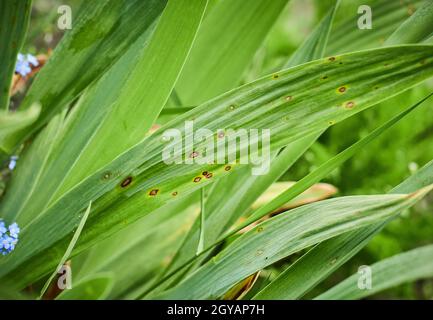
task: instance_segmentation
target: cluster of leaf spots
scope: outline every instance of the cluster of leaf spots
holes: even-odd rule
[[[205,171],[201,174],[206,178],[209,179],[213,177],[213,173],[211,172]]]

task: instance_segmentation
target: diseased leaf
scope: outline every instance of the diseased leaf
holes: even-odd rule
[[[230,170],[223,165],[210,165],[168,166],[161,160],[165,144],[162,138],[165,128],[177,128],[183,133],[185,120],[195,119],[194,125],[215,131],[222,127],[240,128],[271,128],[271,149],[278,149],[309,134],[322,131],[332,124],[343,120],[419,83],[433,74],[432,46],[411,45],[371,50],[318,60],[271,75],[241,87],[200,106],[178,118],[175,122],[170,123],[119,156],[109,164],[81,182],[50,206],[22,232],[22,244],[16,248],[15,252],[1,261],[0,275],[4,281],[13,281],[17,284],[44,273],[51,263],[45,259],[43,265],[38,261],[45,249],[55,253],[54,243],[60,245],[78,222],[76,214],[85,209],[85,201],[93,199],[94,208],[76,248],[75,254],[122,228],[121,221],[133,222],[178,196],[183,196],[236,169],[236,165],[230,166]],[[200,183],[194,182],[195,178],[204,171],[213,172],[213,179],[200,179]],[[130,176],[134,182],[126,188],[119,187]],[[141,205],[144,210],[131,212],[127,208]],[[30,246],[27,239],[33,239]],[[110,214],[105,214],[108,207]]]
[[[388,221],[385,221],[359,230],[353,231],[323,242],[313,248],[282,273],[270,284],[258,293],[255,297],[257,299],[273,299],[277,297],[280,299],[298,299],[319,283],[351,258],[363,248],[374,236],[380,232]],[[408,193],[413,192],[418,189],[425,188],[433,183],[433,160],[398,186],[393,189],[392,193]]]
[[[428,192],[433,189],[433,185],[410,195],[351,196],[323,201],[300,207],[274,217],[258,225],[237,239],[203,266],[179,284],[166,292],[155,296],[151,295],[147,298],[174,299],[207,299],[216,298],[222,295],[236,283],[263,268],[293,253],[345,232],[369,225],[375,222],[382,221],[402,210],[411,206],[419,200]],[[212,282],[212,286],[207,285]]]

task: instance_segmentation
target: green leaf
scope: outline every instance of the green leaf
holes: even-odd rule
[[[407,115],[432,95],[431,95],[401,113],[374,131],[369,135],[343,151],[306,176],[295,184],[265,205],[254,211],[246,221],[242,223],[234,229],[228,232],[215,242],[208,246],[205,251],[207,251],[239,231],[278,209],[286,203],[294,199],[314,184],[319,181],[352,156],[363,148],[369,143]],[[278,289],[280,285],[279,281],[275,284],[269,285],[269,288],[265,288],[265,292],[272,292],[269,294],[274,294],[274,286]],[[302,286],[297,288],[301,290],[308,290],[309,287],[302,280]],[[281,276],[282,282],[286,282],[287,275],[284,272]],[[178,271],[176,270],[160,281],[162,282]],[[310,269],[318,268],[318,264],[311,264]],[[309,277],[309,281],[318,281],[314,277]],[[299,292],[293,291],[294,296]],[[192,262],[189,259],[185,264]],[[291,269],[286,272],[290,275]],[[325,273],[317,273],[321,276]],[[179,269],[183,267],[182,265]]]
[[[10,135],[14,134],[23,128],[35,122],[38,117],[40,113],[41,108],[39,104],[33,104],[30,108],[24,111],[11,112],[0,110],[0,146],[2,145],[2,142]],[[1,147],[0,148],[4,153],[10,153],[14,150],[6,147],[2,150]]]
[[[425,0],[396,1],[382,0],[363,0],[352,3],[344,1],[342,4],[341,13],[343,18],[341,22],[336,23],[331,33],[329,44],[327,51],[328,54],[334,54],[376,47],[382,46],[384,41],[397,29],[401,22],[410,16],[411,12],[421,6]],[[367,5],[371,7],[372,15],[372,29],[359,29],[357,23],[362,14],[358,14],[358,7],[361,5]],[[343,8],[346,3],[348,8]]]
[[[208,209],[206,227],[208,231],[206,246],[210,245],[216,241],[222,232],[226,230],[246,212],[254,202],[264,191],[296,162],[301,156],[322,133],[314,133],[288,145],[276,156],[272,158],[270,172],[263,176],[255,176],[251,174],[251,167],[247,167],[229,176],[219,180],[212,186],[206,205]],[[327,44],[328,36],[332,23],[335,12],[339,4],[338,0],[335,6],[321,22],[316,29],[298,49],[294,54],[287,65],[287,67],[308,62],[312,60],[322,58]],[[167,273],[175,269],[193,257],[193,250],[198,240],[197,228],[198,224],[195,223],[180,250],[173,260],[173,262],[165,272]],[[225,190],[224,194],[220,190]]]
[[[247,221],[243,223],[241,227],[246,226],[255,221],[261,218],[267,214],[276,210],[299,195],[310,187],[324,178],[348,159],[361,150],[373,140],[382,134],[386,130],[394,125],[412,111],[433,95],[433,93],[428,96],[413,106],[404,111],[374,131],[366,137],[360,140],[323,164],[316,170],[312,172],[300,180],[287,190],[282,193],[277,197],[262,207],[255,211]]]
[[[35,220],[23,230],[20,243],[13,254],[1,260],[0,278],[22,284],[30,279],[42,275],[53,261],[37,261],[51,252],[55,258],[56,246],[62,245],[66,235],[72,231],[78,222],[78,213],[86,208],[86,201],[93,200],[94,208],[75,250],[77,253],[124,227],[121,221],[133,222],[179,196],[184,196],[237,169],[239,165],[230,166],[230,170],[223,165],[189,165],[185,166],[167,165],[162,161],[162,153],[166,145],[163,138],[165,128],[177,128],[183,133],[185,120],[196,119],[194,125],[215,131],[220,128],[271,128],[271,149],[276,150],[307,135],[322,131],[328,127],[374,105],[419,83],[433,74],[433,47],[413,45],[370,50],[319,60],[282,71],[231,91],[185,114],[148,137],[78,184],[52,204]],[[195,178],[204,171],[213,172],[213,179],[200,179],[200,183],[194,182]],[[129,176],[133,181],[126,189],[120,186]],[[151,190],[159,190],[156,195]],[[140,205],[142,210],[135,210]],[[190,154],[185,152],[187,159]],[[134,211],[128,211],[131,206]]]
[[[72,261],[75,270],[80,269],[75,273],[75,279],[79,280],[103,272],[109,272],[113,274],[113,290],[108,298],[123,299],[135,299],[138,284],[143,283],[144,290],[160,272],[165,268],[180,245],[198,212],[197,196],[193,195],[167,205],[129,226],[112,236],[92,247],[89,253],[85,252],[86,257],[82,266],[77,265],[78,261]]]
[[[335,15],[340,3],[340,0],[337,0],[333,8],[326,15],[315,29],[304,42],[295,52],[291,57],[285,67],[290,67],[321,58],[325,55],[325,52]]]
[[[310,147],[312,142],[318,137],[318,134],[313,134],[290,144],[277,156],[272,160],[270,170],[268,174],[261,176],[256,176],[251,174],[251,167],[249,166],[217,181],[213,184],[207,200],[206,205],[208,211],[206,224],[207,234],[205,245],[207,247],[215,242],[221,235],[226,230],[242,216],[246,213],[258,197],[275,181],[294,164],[305,151]],[[194,249],[197,245],[198,237],[198,223],[196,220],[182,246],[170,265],[164,272],[168,273],[179,267],[194,256]],[[224,194],[221,190],[225,190]]]
[[[0,110],[8,110],[9,106],[9,98],[11,85],[18,53],[19,53],[24,42],[29,23],[32,1],[30,0],[18,0],[14,1],[0,1],[0,59],[2,66],[0,69]]]
[[[287,256],[317,243],[351,230],[357,229],[388,218],[397,212],[409,207],[421,199],[433,186],[431,186],[410,195],[388,195],[343,197],[319,202],[297,208],[276,216],[258,225],[238,238],[227,247],[194,273],[175,287],[162,294],[151,298],[170,299],[203,299],[216,298],[222,295],[238,282],[257,271],[262,269]]]
[[[351,258],[363,248],[374,236],[380,232],[388,221],[384,223],[380,223],[352,232],[347,233],[335,238],[322,242],[308,252],[282,273],[270,284],[259,292],[255,297],[257,299],[297,299],[301,297]],[[393,189],[392,193],[410,193],[433,184],[433,160],[398,186]]]
[[[53,273],[46,282],[41,291],[39,298],[40,299],[42,298],[49,286],[52,281],[58,273],[61,268],[65,263],[69,257],[80,235],[85,223],[86,222],[90,212],[91,208],[91,203],[89,203],[89,205],[80,222],[72,238],[70,243],[67,248],[64,254],[57,267]]]
[[[389,45],[393,44],[414,43],[421,42],[429,37],[433,32],[433,28],[432,24],[433,18],[433,1],[428,0],[409,18],[387,39],[386,44]]]
[[[10,136],[2,146],[3,148],[12,149],[24,138],[35,132],[48,122],[51,117],[58,113],[82,93],[85,88],[104,74],[113,63],[122,56],[125,50],[143,33],[150,29],[166,5],[166,0],[151,0],[147,1],[135,0],[130,1],[106,0],[99,1],[84,1],[74,22],[74,28],[67,32],[47,63],[39,73],[20,107],[24,111],[36,102],[40,103],[42,107],[41,115],[34,124],[21,131],[19,135]]]
[[[322,243],[313,248],[283,272],[270,284],[259,292],[255,297],[257,299],[297,299],[301,297],[351,258],[357,253],[378,233],[382,230],[385,224],[378,224],[363,229],[348,233]],[[405,181],[392,192],[397,193],[409,193],[433,183],[433,174],[430,173],[430,165],[426,165],[425,167]],[[404,41],[413,42],[417,41],[417,34],[413,33],[410,37],[406,37]],[[398,39],[396,36],[392,42],[396,43]],[[412,21],[410,17],[408,21]],[[403,41],[402,37],[399,41]]]
[[[336,299],[360,299],[374,294],[389,288],[408,282],[414,281],[420,279],[433,277],[433,245],[428,245],[403,253],[394,256],[371,265],[372,288],[363,290],[358,287],[358,282],[361,274],[355,274],[338,284],[316,298],[321,300]]]
[[[103,300],[107,298],[111,290],[112,286],[112,274],[99,274],[81,281],[70,289],[65,290],[56,297],[56,300]]]
[[[176,90],[183,105],[197,105],[204,102],[237,86],[244,72],[251,62],[253,57],[281,12],[289,0],[274,0],[270,1],[254,0],[220,0],[211,10],[200,29],[196,41],[177,85]]]
[[[167,6],[152,35],[146,32],[100,81],[85,94],[72,111],[52,150],[36,150],[48,158],[45,165],[38,174],[26,168],[27,175],[38,179],[21,179],[34,187],[29,189],[27,184],[24,193],[22,184],[16,184],[2,204],[2,210],[10,215],[10,219],[18,217],[25,224],[38,216],[50,204],[76,184],[111,161],[117,156],[143,138],[163,107],[175,83],[190,49],[202,17],[206,2],[201,0],[197,0],[195,5],[192,1],[187,5],[181,0],[172,2]],[[181,13],[184,19],[176,18]]]
[[[14,221],[19,214],[20,210],[31,202],[30,195],[40,189],[36,187],[42,173],[47,164],[48,159],[52,149],[55,145],[56,139],[60,133],[64,123],[65,111],[53,118],[44,130],[40,133],[32,144],[21,154],[15,170],[13,178],[8,187],[8,191],[0,205],[2,216],[8,221]],[[24,218],[20,223],[25,224]],[[19,198],[19,200],[15,202],[15,198]],[[26,165],[21,165],[22,162]],[[8,202],[10,198],[12,201]]]

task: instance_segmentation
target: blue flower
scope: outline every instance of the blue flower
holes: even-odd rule
[[[20,53],[21,54],[18,54],[15,72],[19,74],[23,77],[27,76],[32,70],[32,66],[36,68],[39,64],[39,63],[36,57],[30,54],[24,55]]]
[[[27,61],[32,65],[35,67],[39,66],[39,62],[36,57],[30,54],[27,54]]]
[[[20,231],[20,229],[17,224],[18,223],[14,223],[9,226],[9,232],[10,236],[16,239],[18,238],[18,235]]]
[[[26,62],[17,62],[16,68],[15,72],[19,74],[23,77],[27,76],[31,71],[32,70],[28,63]]]
[[[14,169],[16,166],[18,158],[18,156],[12,156],[10,159],[10,161],[8,167],[11,171],[14,170]]]
[[[4,236],[2,235],[4,234],[8,231],[7,230],[6,226],[4,222],[0,220],[0,237]]]
[[[8,254],[14,250],[16,245],[18,242],[18,235],[20,231],[20,229],[16,223],[11,224],[7,229],[6,226],[4,222],[0,218],[0,254],[4,255]]]

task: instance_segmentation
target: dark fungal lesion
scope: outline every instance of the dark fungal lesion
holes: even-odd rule
[[[126,188],[127,187],[132,183],[133,179],[133,178],[129,176],[130,177],[128,177],[122,181],[120,185],[122,188]]]
[[[160,189],[152,189],[149,193],[150,196],[156,196],[158,194],[159,190]]]
[[[347,91],[347,87],[346,86],[342,86],[337,89],[339,93],[345,93]]]

